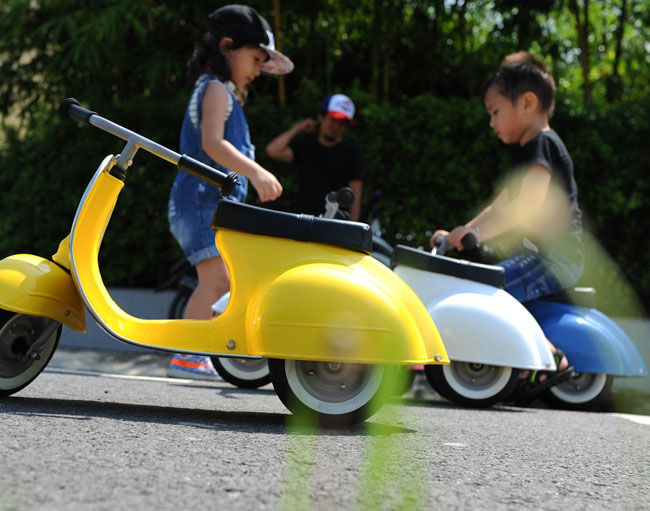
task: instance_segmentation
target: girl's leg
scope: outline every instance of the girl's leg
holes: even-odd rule
[[[211,306],[222,296],[229,290],[230,284],[228,272],[222,257],[218,256],[203,260],[199,262],[195,265],[198,277],[198,284],[188,301],[185,311],[184,319],[209,319],[212,315]]]

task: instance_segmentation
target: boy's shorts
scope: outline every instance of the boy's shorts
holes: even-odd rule
[[[215,209],[221,197],[218,187],[202,181],[186,179],[180,183],[174,183],[168,205],[168,216],[171,232],[178,242],[190,264],[195,265],[199,262],[220,255],[215,242],[215,232],[210,228]]]
[[[505,269],[505,290],[521,302],[533,300],[541,297],[555,294],[575,284],[580,276],[582,269],[567,259],[559,255],[554,255],[552,260],[548,260],[542,257],[537,253],[526,249],[522,249],[514,251],[509,258],[497,264]]]

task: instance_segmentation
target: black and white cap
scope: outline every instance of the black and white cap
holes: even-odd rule
[[[226,34],[235,40],[248,44],[258,45],[270,56],[262,65],[262,71],[269,74],[278,75],[287,74],[293,70],[294,64],[288,57],[275,49],[274,36],[268,23],[256,10],[249,6],[233,4],[225,6],[216,10],[209,15],[211,26],[214,31],[221,34]]]

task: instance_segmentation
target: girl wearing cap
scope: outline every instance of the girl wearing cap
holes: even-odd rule
[[[282,188],[275,176],[255,162],[254,148],[242,106],[247,94],[247,86],[263,72],[271,74],[285,74],[293,70],[293,63],[285,56],[275,50],[273,35],[267,22],[251,7],[240,5],[229,5],[214,11],[209,17],[210,28],[200,39],[189,62],[188,77],[195,84],[187,106],[181,130],[180,152],[225,172],[234,171],[238,173],[240,183],[228,198],[245,202],[249,181],[263,202],[276,199],[282,194]],[[229,290],[229,278],[225,264],[216,247],[210,223],[221,194],[216,187],[179,169],[170,194],[168,214],[171,232],[179,243],[190,263],[195,266],[198,277],[198,285],[188,301],[184,317],[188,319],[205,319],[211,317],[211,305]],[[203,368],[200,363],[185,360],[186,364],[178,364],[177,369],[200,373]]]

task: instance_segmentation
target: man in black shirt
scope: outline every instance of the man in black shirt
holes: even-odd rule
[[[317,215],[323,213],[326,194],[346,186],[350,187],[355,195],[355,200],[350,209],[350,220],[359,220],[363,179],[359,153],[353,144],[342,139],[345,129],[353,123],[355,108],[351,100],[343,94],[334,94],[325,101],[318,119],[305,119],[277,137],[267,145],[266,152],[271,158],[288,163],[295,163],[298,169],[298,178],[299,192],[298,207],[300,212]],[[306,135],[296,139],[299,133]]]

